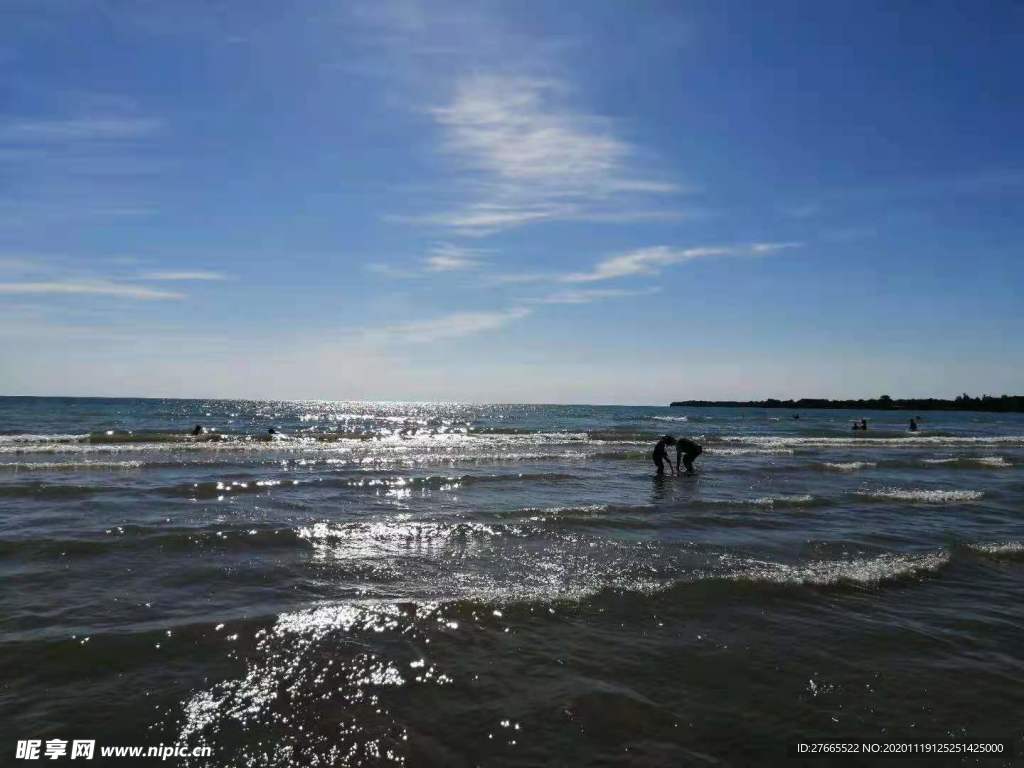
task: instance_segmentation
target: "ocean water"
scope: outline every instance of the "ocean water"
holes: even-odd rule
[[[791,412],[744,409],[386,403],[0,398],[0,725],[8,758],[19,738],[95,738],[99,744],[208,744],[213,756],[174,764],[241,766],[407,765],[795,765],[785,750],[795,740],[1005,739],[1024,749],[1024,416],[927,412],[916,435],[906,431],[907,414],[831,411]],[[655,438],[666,431],[704,444],[694,476],[655,478],[649,454]],[[861,416],[872,424],[865,435],[849,429]],[[199,439],[187,434],[197,422],[212,431]]]

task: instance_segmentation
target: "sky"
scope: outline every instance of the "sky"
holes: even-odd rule
[[[0,394],[663,404],[673,400],[1024,393],[1024,90],[1024,6],[1017,2],[612,2],[181,2],[0,0]]]

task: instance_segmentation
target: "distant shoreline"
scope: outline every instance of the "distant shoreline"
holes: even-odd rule
[[[886,395],[872,399],[842,400],[803,398],[796,400],[782,400],[771,398],[760,401],[719,401],[691,400],[670,402],[670,407],[741,407],[800,410],[832,409],[863,410],[951,411],[1004,412],[1024,412],[1024,396],[990,396],[972,397],[965,394],[951,400],[935,398],[911,399],[894,399]]]

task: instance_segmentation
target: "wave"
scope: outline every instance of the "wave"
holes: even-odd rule
[[[51,499],[66,500],[88,497],[100,493],[117,490],[107,485],[75,485],[59,483],[48,483],[40,481],[26,483],[0,484],[0,497],[13,498]]]
[[[1024,559],[1024,542],[1018,541],[1006,541],[1008,542],[985,543],[972,543],[966,545],[967,549],[984,556],[996,559],[1002,559],[1013,560]]]
[[[968,447],[993,446],[1024,447],[1024,435],[1011,435],[980,437],[973,437],[942,435],[922,436],[909,434],[901,437],[881,436],[754,436],[747,435],[719,436],[710,436],[706,438],[708,445],[725,444],[751,445],[774,448],[856,448],[873,447],[896,448],[919,448],[955,446]]]
[[[196,528],[183,527],[168,528],[134,525],[125,525],[73,538],[46,538],[0,539],[0,557],[41,558],[102,555],[117,551],[128,550],[178,551],[199,548],[211,548],[219,550],[258,550],[280,548],[293,548],[303,544],[295,530],[288,528],[244,527]]]
[[[791,494],[787,495],[780,495],[759,497],[748,501],[742,500],[738,503],[746,503],[763,506],[804,505],[820,504],[825,502],[809,494]]]
[[[348,764],[379,764],[381,754],[399,761],[408,729],[389,701],[404,698],[402,688],[467,684],[476,666],[457,661],[478,644],[511,652],[518,641],[509,633],[526,623],[536,632],[565,629],[565,613],[577,607],[613,614],[627,610],[633,615],[661,614],[657,602],[676,593],[689,596],[697,589],[713,596],[723,591],[746,593],[752,588],[871,589],[886,585],[913,583],[942,570],[950,560],[947,552],[916,554],[891,554],[846,561],[819,561],[796,565],[724,557],[722,572],[702,578],[670,581],[653,590],[633,589],[634,584],[595,582],[586,593],[571,596],[552,591],[525,595],[514,592],[470,592],[464,596],[350,600],[283,612],[273,619],[210,625],[204,635],[246,644],[240,671],[189,693],[181,703],[177,742],[191,745],[210,744],[220,760],[233,764],[290,765],[298,753],[309,763],[332,763],[340,752]],[[295,725],[322,722],[325,700],[342,702],[352,725],[321,737]],[[275,734],[272,740],[242,741],[236,735],[243,731]],[[501,722],[501,727],[519,728],[514,716]],[[633,596],[625,609],[624,590]],[[427,690],[417,696],[436,697]]]
[[[688,422],[689,418],[686,416],[652,416],[651,419],[657,421],[680,422]]]
[[[827,586],[849,584],[861,586],[874,585],[916,577],[924,573],[937,572],[949,563],[951,553],[944,551],[914,555],[906,554],[887,554],[872,558],[862,558],[849,560],[817,561],[794,565],[763,561],[747,560],[736,564],[737,572],[728,577],[733,580],[789,585]]]
[[[408,488],[415,489],[448,490],[478,484],[484,484],[514,482],[532,482],[545,483],[574,482],[580,479],[576,476],[564,473],[512,473],[502,474],[449,476],[435,475],[408,477],[368,478],[347,481],[343,484],[349,487],[377,489],[395,489]]]
[[[83,470],[127,470],[140,469],[143,465],[142,461],[118,461],[88,460],[86,461],[47,462],[0,462],[0,470],[23,471]]]
[[[18,434],[8,434],[0,435],[0,446],[7,445],[17,445],[27,443],[68,442],[75,442],[83,440],[90,436],[86,434],[32,434],[20,433]]]
[[[733,456],[756,455],[792,455],[796,452],[792,448],[778,447],[764,447],[756,448],[734,447],[712,446],[705,446],[704,455],[724,455]]]
[[[1014,465],[1001,456],[988,456],[984,457],[955,457],[945,458],[923,459],[921,463],[928,465],[958,468],[1012,468]]]
[[[877,489],[863,490],[857,492],[859,495],[874,499],[904,501],[928,503],[945,503],[977,501],[985,495],[982,491],[974,490],[904,489],[900,488],[881,488]]]
[[[853,461],[851,462],[825,462],[822,466],[826,469],[843,472],[851,472],[870,468],[874,468],[878,466],[876,462],[864,461]]]
[[[429,543],[470,537],[485,538],[508,535],[522,535],[528,531],[524,526],[475,522],[446,523],[426,521],[418,522],[406,521],[388,522],[331,524],[326,522],[319,522],[299,528],[296,533],[297,538],[317,544],[331,544],[341,542],[355,542],[360,546],[373,542],[386,545],[404,544],[410,542]]]

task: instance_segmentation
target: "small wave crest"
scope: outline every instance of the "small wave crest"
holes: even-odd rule
[[[1024,447],[1024,435],[1009,435],[978,437],[943,435],[908,435],[896,437],[880,435],[874,436],[869,434],[854,436],[786,436],[730,435],[708,438],[708,442],[714,445],[722,444],[731,445],[751,445],[768,448],[866,448],[875,447],[892,448],[971,447],[978,448],[986,446]]]
[[[816,503],[818,500],[810,494],[790,494],[788,495],[780,495],[759,497],[747,502],[759,506],[794,505],[807,505]]]
[[[905,489],[901,488],[880,488],[857,491],[859,495],[875,499],[930,503],[948,503],[977,501],[985,495],[982,491],[974,490]]]
[[[89,434],[33,434],[24,433],[20,434],[12,434],[0,435],[0,446],[7,445],[17,445],[29,443],[60,443],[79,442],[88,438]]]
[[[0,470],[21,471],[88,470],[129,470],[141,468],[144,462],[139,461],[101,461],[33,462],[0,462]]]
[[[950,553],[944,551],[919,555],[889,554],[871,558],[831,561],[816,561],[795,565],[753,560],[744,561],[738,564],[738,571],[730,576],[731,580],[747,581],[785,585],[796,584],[819,586],[839,585],[844,583],[867,586],[918,576],[925,573],[938,571],[950,562]]]
[[[966,545],[968,549],[984,556],[999,559],[1007,559],[1011,560],[1024,559],[1024,542],[1018,541],[1008,541],[1004,542],[980,543],[974,543]]]
[[[851,462],[825,462],[823,465],[826,469],[835,471],[846,472],[852,472],[864,469],[877,467],[877,463],[868,461],[853,461]]]
[[[1014,465],[1001,456],[987,456],[983,457],[953,457],[943,458],[923,459],[921,462],[927,465],[935,465],[947,467],[976,468],[980,467],[985,468],[1012,468]]]

